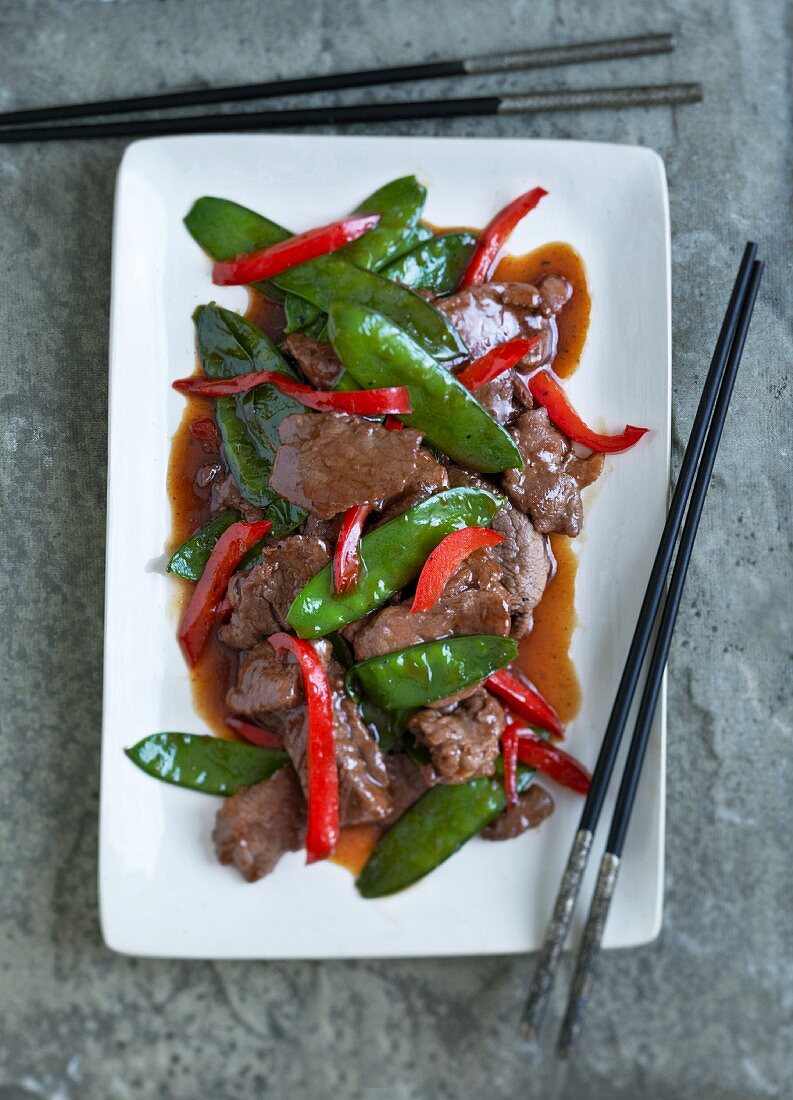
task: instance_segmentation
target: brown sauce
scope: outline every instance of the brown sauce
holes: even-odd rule
[[[556,562],[556,571],[534,613],[533,631],[521,643],[517,664],[537,688],[555,707],[563,722],[570,722],[578,712],[581,702],[581,689],[569,651],[576,620],[574,607],[577,560],[569,538],[553,534],[550,539]],[[591,305],[583,259],[569,244],[553,242],[522,256],[507,256],[498,264],[495,279],[534,282],[548,272],[566,277],[573,287],[573,295],[558,317],[558,351],[552,367],[560,377],[567,378],[577,370],[588,330]]]
[[[543,275],[551,273],[563,276],[571,283],[573,290],[572,298],[564,307],[558,319],[558,350],[553,365],[554,372],[562,378],[568,378],[577,369],[588,331],[591,303],[583,260],[573,247],[563,242],[552,242],[522,256],[506,256],[497,267],[495,279],[501,281],[520,281],[534,283]]]
[[[167,476],[167,490],[171,504],[172,532],[168,549],[170,553],[211,518],[209,499],[201,496],[195,491],[195,476],[200,467],[218,457],[190,433],[190,424],[212,415],[211,402],[188,395],[182,420],[173,438]],[[228,685],[236,674],[236,655],[219,641],[213,632],[207,648],[191,674],[195,710],[216,734],[234,740],[235,734],[225,723],[225,696]],[[179,617],[194,587],[190,582],[174,577],[178,587],[175,603]]]
[[[331,861],[344,867],[357,877],[375,846],[384,829],[376,824],[363,824],[342,827],[334,854],[330,857]]]
[[[568,723],[580,711],[581,691],[575,668],[570,657],[569,648],[576,623],[574,604],[577,559],[568,536],[558,535],[549,536],[556,561],[556,573],[547,586],[539,605],[535,608],[533,629],[529,635],[521,641],[517,664],[535,686],[555,707],[563,723]]]
[[[518,665],[558,711],[563,721],[570,721],[579,711],[582,693],[568,652],[575,624],[574,599],[577,561],[568,538],[557,535],[550,537],[558,568],[534,614],[534,630],[521,644]],[[566,277],[574,287],[573,296],[558,318],[559,341],[554,370],[562,377],[568,377],[576,370],[586,337],[590,313],[590,302],[583,260],[570,245],[555,241],[523,256],[507,256],[498,264],[495,279],[533,282],[549,271]],[[196,493],[193,482],[198,468],[213,458],[190,433],[189,424],[211,414],[211,403],[189,396],[183,418],[173,438],[168,471],[167,487],[172,509],[171,551],[209,519],[209,502]],[[214,637],[192,674],[193,697],[197,713],[220,737],[235,737],[225,722],[225,693],[236,669],[236,656]],[[343,830],[335,860],[355,871],[361,868],[378,835],[377,826],[358,826]],[[277,340],[284,321],[281,308],[253,291],[246,316]],[[176,578],[179,589],[177,603],[180,614],[193,586]]]

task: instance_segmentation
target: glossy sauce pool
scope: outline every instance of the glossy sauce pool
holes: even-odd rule
[[[568,652],[575,624],[574,598],[577,562],[568,537],[553,534],[551,544],[558,567],[534,613],[534,631],[521,643],[518,666],[558,710],[562,721],[568,722],[578,713],[582,692]],[[582,259],[569,244],[553,242],[521,257],[508,256],[498,264],[495,280],[533,282],[548,272],[565,276],[573,286],[573,295],[558,318],[558,350],[553,369],[564,379],[575,373],[586,338],[590,314],[590,298]],[[196,493],[194,480],[197,469],[218,457],[190,433],[190,423],[211,414],[211,402],[188,396],[183,418],[174,436],[169,461],[167,486],[172,512],[171,551],[210,518],[209,501]],[[214,636],[191,676],[196,713],[220,736],[234,738],[233,731],[225,723],[225,693],[236,672],[237,657]],[[334,860],[356,873],[362,867],[380,832],[375,825],[344,828]],[[253,291],[247,317],[277,339],[283,324],[281,310]],[[179,587],[178,602],[179,612],[187,601],[192,585],[175,577]]]

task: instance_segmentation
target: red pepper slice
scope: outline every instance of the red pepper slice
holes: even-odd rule
[[[539,340],[538,336],[531,338],[517,338],[499,345],[466,367],[457,377],[458,381],[472,391],[496,378],[504,372],[517,364]]]
[[[632,447],[650,429],[628,425],[622,433],[614,435],[606,435],[594,432],[581,419],[572,407],[562,386],[550,372],[541,369],[529,379],[529,389],[536,402],[546,408],[550,421],[572,440],[596,452],[603,453],[620,453]]]
[[[517,750],[518,759],[523,763],[543,772],[562,785],[584,795],[588,793],[592,777],[590,772],[573,756],[549,742],[532,730],[521,727],[518,723],[514,723],[518,739]]]
[[[283,749],[283,738],[278,734],[234,716],[227,716],[225,720],[228,725],[249,742],[263,748]]]
[[[486,679],[486,686],[507,703],[510,709],[527,721],[546,730],[561,739],[565,734],[560,718],[551,704],[535,689],[504,670],[500,670]]]
[[[386,417],[383,423],[384,428],[389,431],[399,431],[404,429],[404,423],[394,416],[386,416]]]
[[[548,193],[545,189],[538,187],[523,194],[504,207],[489,223],[483,232],[475,248],[467,269],[461,281],[460,288],[483,283],[490,277],[508,237],[525,215],[536,207],[542,197]]]
[[[501,736],[501,743],[504,773],[503,772],[504,785],[508,809],[518,805],[517,776],[519,733],[520,727],[518,723],[511,723],[506,727]]]
[[[201,577],[197,583],[182,617],[178,638],[188,664],[194,666],[202,652],[216,619],[230,579],[240,561],[251,548],[272,526],[271,521],[266,520],[250,524],[239,522],[233,524],[224,531],[213,548]]]
[[[360,574],[360,562],[359,549],[361,534],[364,523],[372,508],[371,504],[354,505],[345,512],[335,548],[333,562],[333,578],[336,592],[342,593],[356,587]]]
[[[215,422],[211,417],[206,417],[190,423],[189,428],[190,433],[203,444],[207,444],[203,448],[206,452],[219,451],[221,444],[221,439],[219,431]]]
[[[241,254],[232,260],[217,262],[213,268],[213,282],[217,285],[236,285],[249,284],[274,277],[288,269],[336,250],[360,237],[380,222],[380,214],[363,214],[343,219],[289,238],[276,244],[248,254]]]
[[[338,774],[335,750],[335,732],[331,690],[325,668],[317,652],[309,642],[284,633],[278,633],[269,637],[269,642],[277,652],[286,648],[296,658],[302,675],[307,707],[307,749],[308,819],[306,839],[307,864],[329,857],[335,848],[339,834],[339,807]]]
[[[426,611],[433,607],[441,595],[447,583],[462,562],[474,551],[484,547],[494,546],[504,541],[504,537],[491,529],[482,527],[465,527],[452,532],[443,538],[427,558],[419,576],[411,609],[411,613]]]
[[[307,407],[317,411],[335,411],[364,416],[377,416],[391,414],[410,414],[412,410],[408,388],[403,386],[359,391],[330,391],[314,390],[309,386],[272,371],[261,371],[220,379],[208,379],[201,377],[179,379],[173,383],[173,388],[180,392],[194,394],[205,397],[216,398],[243,393],[262,384],[271,384]]]

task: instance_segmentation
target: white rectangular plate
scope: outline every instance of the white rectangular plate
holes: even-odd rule
[[[631,452],[607,460],[606,474],[589,496],[580,552],[573,655],[583,689],[583,711],[569,729],[568,748],[593,766],[663,523],[667,497],[670,425],[670,264],[668,206],[663,163],[649,149],[585,143],[503,140],[236,135],[167,138],[138,142],[127,150],[118,175],[113,246],[104,698],[100,858],[101,921],[106,944],[117,951],[150,957],[289,958],[493,954],[537,949],[577,823],[581,799],[549,783],[558,808],[548,823],[516,840],[496,845],[476,839],[418,885],[380,902],[359,899],[350,873],[333,863],[306,867],[302,853],[286,855],[273,874],[252,886],[215,860],[210,839],[217,799],[162,784],[137,770],[122,750],[155,730],[207,731],[193,710],[189,678],[176,641],[172,581],[164,572],[163,552],[171,527],[165,480],[171,439],[184,405],[169,383],[194,369],[193,309],[209,299],[242,310],[247,300],[241,288],[213,288],[208,261],[184,229],[181,218],[202,193],[232,198],[298,231],[340,217],[383,182],[413,172],[428,186],[426,218],[436,225],[484,225],[500,205],[538,183],[550,194],[514,233],[509,250],[520,254],[555,239],[571,243],[585,259],[592,299],[591,326],[580,370],[569,385],[573,400],[587,421],[616,430],[626,423],[649,425],[654,432]],[[664,819],[664,702],[657,717],[606,939],[609,946],[633,946],[655,938],[661,922]]]

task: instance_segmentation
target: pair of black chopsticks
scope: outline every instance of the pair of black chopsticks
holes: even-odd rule
[[[690,104],[702,100],[702,86],[694,83],[546,91],[517,94],[446,99],[334,105],[320,107],[159,118],[132,118],[119,121],[63,121],[202,105],[238,102],[281,96],[457,76],[503,73],[672,52],[676,44],[671,34],[657,34],[572,45],[538,48],[502,54],[214,88],[199,89],[128,98],[0,112],[0,143],[227,132],[336,124],[466,116],[534,113],[544,111]]]
[[[557,1048],[559,1055],[566,1058],[577,1039],[589,996],[648,742],[691,555],[763,271],[763,262],[756,260],[756,244],[746,246],[710,366],[618,690],[579,825],[537,965],[522,1024],[525,1037],[537,1038],[563,949],[627,719],[659,610],[661,614],[640,706],[576,966]],[[680,541],[665,601],[664,588],[678,534]]]

